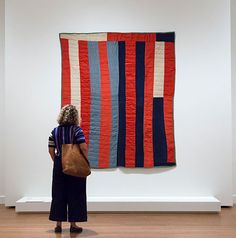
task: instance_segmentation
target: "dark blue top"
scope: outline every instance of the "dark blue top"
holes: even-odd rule
[[[78,144],[85,143],[85,139],[82,128],[76,125],[59,125],[59,126],[53,129],[49,137],[48,144],[49,147],[53,147],[56,148],[56,155],[59,156],[61,155],[61,148],[62,144]]]

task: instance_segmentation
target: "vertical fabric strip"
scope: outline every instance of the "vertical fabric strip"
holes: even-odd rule
[[[143,167],[144,165],[144,151],[143,146],[144,148],[143,131],[143,127],[144,107],[144,89],[145,69],[145,42],[137,42],[136,45],[136,167]]]
[[[116,167],[117,163],[117,153],[118,133],[118,119],[119,113],[118,102],[119,72],[118,51],[118,43],[116,42],[107,42],[108,62],[109,66],[110,80],[111,100],[112,114],[112,123],[110,145],[110,167]]]
[[[153,94],[154,72],[154,62],[155,46],[155,42],[146,42],[145,55],[145,79],[144,100],[144,167],[153,167],[154,163],[153,156],[153,131],[152,125],[153,103]]]
[[[164,78],[164,82],[165,80],[164,87],[164,96],[173,96],[174,94],[175,73],[175,54],[174,43],[172,42],[166,42],[165,45],[165,59]]]
[[[163,97],[164,93],[164,56],[165,56],[164,52],[165,42],[156,42],[155,45],[155,51],[154,76],[154,85],[153,96],[156,97]]]
[[[108,168],[110,163],[110,154],[111,128],[112,118],[111,111],[111,98],[110,85],[109,70],[108,66],[107,47],[106,42],[98,42],[99,52],[100,62],[100,66],[101,88],[101,116],[100,133],[100,137],[99,141],[100,145],[99,150],[99,168]]]
[[[61,39],[60,42],[61,42],[62,60],[62,98],[61,105],[62,107],[66,105],[71,103],[71,91],[70,74],[70,70],[69,51],[69,43],[67,39]]]
[[[165,45],[165,71],[164,78],[165,76],[164,95],[164,107],[165,127],[167,143],[167,162],[170,163],[174,163],[175,161],[174,153],[174,149],[173,120],[173,97],[174,93],[175,71],[175,60],[174,43],[172,42],[166,42]]]
[[[80,117],[81,105],[80,84],[80,73],[79,60],[79,56],[78,41],[73,40],[69,40],[69,57],[70,63],[71,81],[70,79],[71,85],[71,104],[75,106],[77,106],[76,107],[78,111],[79,119],[80,121],[81,115]]]
[[[126,68],[126,140],[125,161],[125,166],[128,167],[135,167],[135,151],[136,153],[135,145],[136,147],[135,138],[135,134],[136,124],[135,126],[136,118],[136,95],[135,88],[136,90],[135,75],[135,63],[136,43],[134,42],[126,42],[126,62],[125,60]]]
[[[167,151],[166,136],[165,132],[164,115],[164,109],[163,107],[164,99],[160,97],[158,98],[154,98],[153,101],[153,144],[154,162],[154,166],[158,166],[167,165]]]
[[[88,47],[88,43],[85,41],[79,41],[79,56],[80,72],[81,82],[80,80],[81,86],[81,126],[83,130],[86,139],[86,143],[89,144],[89,140],[90,122],[90,102],[91,104],[90,95],[90,77],[89,68]]]
[[[90,123],[90,132],[89,136],[90,144],[88,152],[88,156],[91,163],[91,167],[94,168],[98,168],[99,147],[100,131],[100,116],[101,118],[100,112],[101,108],[100,77],[100,63],[98,49],[98,43],[96,42],[88,42],[89,61],[90,69],[90,73],[91,95],[91,102]]]
[[[174,131],[173,124],[173,97],[169,96],[165,96],[164,99],[164,111],[165,125],[165,129],[167,145],[167,163],[175,163],[175,149],[174,140],[173,129]]]
[[[125,42],[118,42],[119,52],[118,50],[119,64],[119,92],[118,96],[119,102],[119,126],[118,131],[119,131],[118,135],[117,156],[117,166],[125,166],[125,152],[126,132],[126,90],[125,65]]]

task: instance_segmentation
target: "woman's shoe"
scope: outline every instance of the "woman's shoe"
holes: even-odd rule
[[[73,233],[80,233],[84,230],[80,227],[77,227],[71,226],[70,228],[70,232]]]
[[[57,226],[54,228],[54,232],[57,233],[61,233],[62,231],[62,230],[61,226]]]

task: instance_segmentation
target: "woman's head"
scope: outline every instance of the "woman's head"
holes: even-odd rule
[[[75,106],[73,105],[65,105],[61,110],[57,122],[58,120],[59,125],[78,125],[79,123],[78,112]]]

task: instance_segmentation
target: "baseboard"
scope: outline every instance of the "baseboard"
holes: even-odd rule
[[[233,197],[233,204],[236,204],[236,195],[231,196]]]
[[[155,212],[220,212],[221,208],[221,202],[213,196],[208,196],[206,197],[88,197],[88,211],[91,212]],[[24,197],[16,202],[16,212],[49,212],[50,207],[51,199],[50,197]]]
[[[0,204],[5,204],[5,196],[1,195],[0,196]]]

